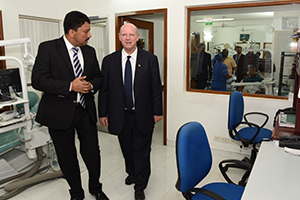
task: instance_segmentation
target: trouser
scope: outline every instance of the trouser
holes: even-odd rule
[[[205,89],[205,88],[207,85],[207,75],[202,74],[204,73],[199,73],[198,75],[197,73],[196,80],[197,89]]]
[[[84,192],[82,188],[81,181],[80,169],[77,157],[77,152],[75,144],[75,129],[80,143],[80,153],[87,167],[89,175],[89,192],[93,193],[101,191],[102,184],[99,182],[100,174],[100,152],[98,142],[98,136],[97,132],[96,123],[93,123],[89,115],[88,111],[79,105],[77,105],[76,110],[72,124],[68,129],[64,130],[60,130],[49,128],[49,132],[54,144],[58,159],[59,164],[64,176],[68,183],[70,187],[70,193],[72,198],[77,197],[84,197]]]
[[[134,111],[126,111],[125,113],[124,124],[122,130],[118,136],[119,141],[123,155],[125,159],[125,165],[126,171],[129,175],[133,175],[135,184],[134,188],[136,191],[143,190],[147,187],[151,171],[150,160],[150,155],[153,130],[151,132],[143,134],[139,129],[137,125],[136,116]]]

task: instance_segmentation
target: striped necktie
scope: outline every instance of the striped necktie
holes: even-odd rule
[[[75,70],[75,74],[76,78],[81,77],[83,72],[81,65],[78,58],[78,49],[74,47],[72,49],[73,53],[74,51],[73,58],[73,62],[74,66],[73,64]],[[79,93],[80,99],[80,104],[84,109],[85,107],[85,101],[84,97],[82,93]]]

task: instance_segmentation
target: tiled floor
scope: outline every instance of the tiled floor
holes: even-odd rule
[[[162,124],[161,122],[156,125],[153,138],[151,158],[152,171],[149,183],[145,193],[147,200],[178,200],[183,199],[181,193],[176,190],[174,186],[177,179],[177,171],[176,166],[175,151],[174,147],[163,146],[162,143],[163,138],[162,133]],[[101,181],[103,184],[103,190],[111,200],[134,200],[134,194],[133,185],[128,186],[123,183],[127,175],[124,169],[124,163],[121,151],[120,150],[117,137],[103,132],[99,132],[102,168],[101,169]],[[11,200],[66,200],[70,199],[68,191],[69,187],[64,179],[57,179],[55,180],[47,181],[27,189],[15,197],[11,198]],[[213,151],[213,166],[211,171],[207,177],[202,181],[200,185],[217,181],[225,182],[218,168],[218,163],[223,159],[232,157],[237,158],[242,155],[232,155],[228,153]],[[94,200],[95,198],[87,192],[87,181],[88,173],[84,164],[80,156],[79,155],[80,164],[82,171],[82,180],[85,191],[85,200]],[[241,172],[237,170],[232,173],[233,176],[240,177]],[[3,189],[0,190],[0,196],[4,193]]]

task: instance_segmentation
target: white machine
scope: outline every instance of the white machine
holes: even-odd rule
[[[28,158],[35,160],[35,165],[28,171],[22,174],[6,178],[0,181],[0,185],[9,181],[20,178],[4,186],[5,194],[0,196],[0,200],[11,198],[27,188],[43,181],[64,176],[60,170],[52,173],[47,173],[43,175],[34,175],[39,171],[43,161],[44,155],[43,146],[50,145],[51,141],[46,127],[42,127],[34,122],[36,112],[30,112],[29,102],[26,79],[24,69],[25,69],[24,65],[31,65],[26,69],[31,70],[34,62],[34,58],[28,54],[26,45],[31,41],[27,38],[22,39],[0,41],[0,46],[17,45],[23,45],[25,49],[25,53],[23,56],[23,61],[13,56],[0,56],[0,60],[12,60],[17,62],[19,66],[20,77],[22,89],[22,97],[15,96],[13,101],[6,101],[0,102],[0,108],[8,106],[13,107],[22,104],[23,111],[16,119],[16,111],[6,111],[0,115],[0,136],[9,136],[17,133],[17,138],[9,139],[7,144],[0,145],[0,155],[5,153],[21,144],[25,144],[25,150]]]

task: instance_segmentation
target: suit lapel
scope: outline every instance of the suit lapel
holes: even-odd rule
[[[74,74],[74,72],[72,64],[70,60],[70,57],[66,47],[66,45],[63,39],[63,37],[61,37],[58,41],[57,43],[58,49],[62,58],[66,64],[68,69],[70,73]]]
[[[143,77],[139,74],[142,72],[143,68],[143,60],[144,62],[143,55],[144,57],[143,52],[140,48],[138,48],[137,57],[136,65],[135,68],[134,83],[134,88],[135,90],[136,83],[139,82],[139,78],[141,78]],[[136,92],[135,93],[136,95]]]
[[[113,62],[116,62],[112,65],[115,66],[114,69],[116,76],[116,80],[120,83],[118,83],[122,88],[123,93],[124,91],[123,77],[122,74],[122,61],[121,50],[118,50],[114,56],[116,57],[113,60]]]
[[[81,49],[82,55],[84,62],[84,64],[82,76],[86,76],[85,75],[88,69],[87,68],[89,65],[89,61],[92,60],[87,57],[90,56],[86,53],[85,48],[79,47]]]

